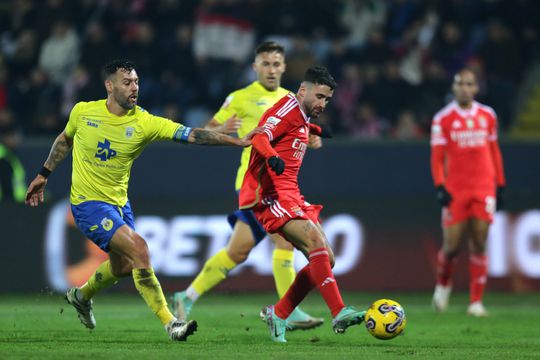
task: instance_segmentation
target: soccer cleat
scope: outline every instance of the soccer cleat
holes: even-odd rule
[[[176,319],[172,319],[166,326],[165,324],[165,329],[168,334],[170,339],[174,341],[186,341],[187,337],[193,334],[197,329],[197,323],[194,319],[186,322]]]
[[[95,329],[96,323],[92,309],[92,300],[86,301],[80,301],[77,296],[78,288],[75,287],[68,290],[65,296],[66,301],[76,309],[78,317],[81,323],[86,327],[90,329]]]
[[[192,309],[194,302],[187,296],[186,291],[181,291],[183,292],[178,292],[174,293],[173,300],[174,314],[179,320],[186,321]]]
[[[293,331],[296,330],[306,330],[315,328],[322,325],[324,322],[324,318],[319,318],[313,317],[308,314],[302,310],[298,307],[294,309],[294,310],[287,319],[287,330]]]
[[[432,305],[433,309],[437,312],[444,312],[447,310],[449,302],[449,298],[452,290],[451,286],[444,286],[437,283],[433,296],[432,301]]]
[[[351,326],[361,324],[364,320],[365,315],[367,311],[357,311],[352,307],[348,306],[343,308],[336,316],[332,321],[332,325],[333,329],[336,334],[340,334],[345,333],[346,329]]]
[[[489,314],[485,308],[481,301],[477,301],[472,303],[468,306],[467,312],[467,316],[468,315],[476,317],[487,317]]]
[[[270,331],[270,336],[272,341],[277,342],[284,343],[288,341],[285,338],[285,334],[287,327],[287,321],[278,317],[274,311],[274,306],[270,305],[262,309],[261,314],[264,314],[264,319],[267,324]]]

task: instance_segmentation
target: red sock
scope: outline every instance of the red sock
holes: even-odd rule
[[[470,303],[481,301],[483,296],[487,278],[487,255],[470,254],[469,258],[470,292]]]
[[[282,319],[286,319],[311,290],[315,287],[315,283],[312,280],[310,274],[310,265],[308,264],[297,273],[294,281],[289,288],[286,293],[278,302],[274,307],[277,316]]]
[[[437,255],[437,285],[448,286],[451,284],[451,279],[455,262],[454,258],[449,260],[442,250],[440,250]]]
[[[309,257],[310,273],[312,281],[316,284],[333,316],[334,317],[345,307],[335,279],[333,275],[329,259],[328,251],[324,248],[318,248],[309,253]]]

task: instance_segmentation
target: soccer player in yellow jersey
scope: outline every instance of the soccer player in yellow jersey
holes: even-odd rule
[[[238,136],[243,136],[256,128],[263,113],[289,92],[280,86],[281,78],[285,70],[285,52],[282,46],[274,42],[264,42],[256,48],[253,69],[257,75],[257,80],[246,87],[231,93],[226,99],[220,110],[213,117],[206,127],[225,133],[238,133]],[[226,278],[227,273],[246,260],[250,252],[267,234],[256,219],[251,210],[237,210],[227,218],[234,229],[227,246],[208,259],[200,273],[185,291],[175,293],[173,301],[176,317],[186,320],[196,300]],[[272,258],[273,272],[278,294],[281,299],[294,280],[296,275],[293,265],[294,255],[293,246],[278,234],[271,234],[275,247]],[[314,318],[297,307],[287,320],[289,329],[309,329],[323,324],[323,318]],[[235,186],[237,193],[242,184],[250,159],[251,147],[245,147],[242,153]],[[318,135],[309,140],[312,148],[322,147]]]
[[[149,252],[146,242],[134,229],[134,220],[127,194],[128,183],[133,162],[150,142],[161,140],[170,140],[197,144],[249,146],[252,133],[240,139],[206,129],[190,128],[161,117],[153,116],[137,105],[139,85],[139,79],[133,63],[127,60],[115,60],[104,67],[104,84],[107,91],[107,99],[90,102],[80,102],[74,106],[65,129],[56,139],[42,169],[29,186],[26,196],[26,203],[37,207],[43,200],[47,177],[73,149],[73,164],[71,194],[71,208],[77,225],[85,235],[110,255],[109,259],[102,263],[82,287],[69,289],[65,298],[76,309],[80,321],[88,328],[93,329],[96,325],[92,310],[92,297],[99,291],[116,283],[119,278],[131,276],[139,293],[163,324],[171,340],[184,341],[197,330],[196,321],[185,322],[175,318],[168,308],[163,292],[150,263]]]

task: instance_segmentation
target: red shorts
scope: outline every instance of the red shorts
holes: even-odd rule
[[[448,207],[443,208],[442,215],[442,219],[443,227],[447,227],[467,220],[473,218],[485,220],[491,223],[496,209],[496,199],[493,192],[474,192],[472,193],[456,192],[451,193],[453,199]]]
[[[319,215],[323,207],[322,205],[313,205],[303,201],[284,201],[280,202],[276,200],[266,199],[252,209],[257,219],[268,233],[277,233],[289,220],[298,219],[310,220],[316,223],[320,223],[319,219]]]

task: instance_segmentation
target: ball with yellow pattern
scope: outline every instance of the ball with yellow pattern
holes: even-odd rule
[[[365,317],[365,325],[369,333],[378,339],[386,340],[394,338],[402,333],[406,326],[407,322],[406,316],[403,307],[396,301],[388,299],[381,299],[374,302],[367,311]]]

